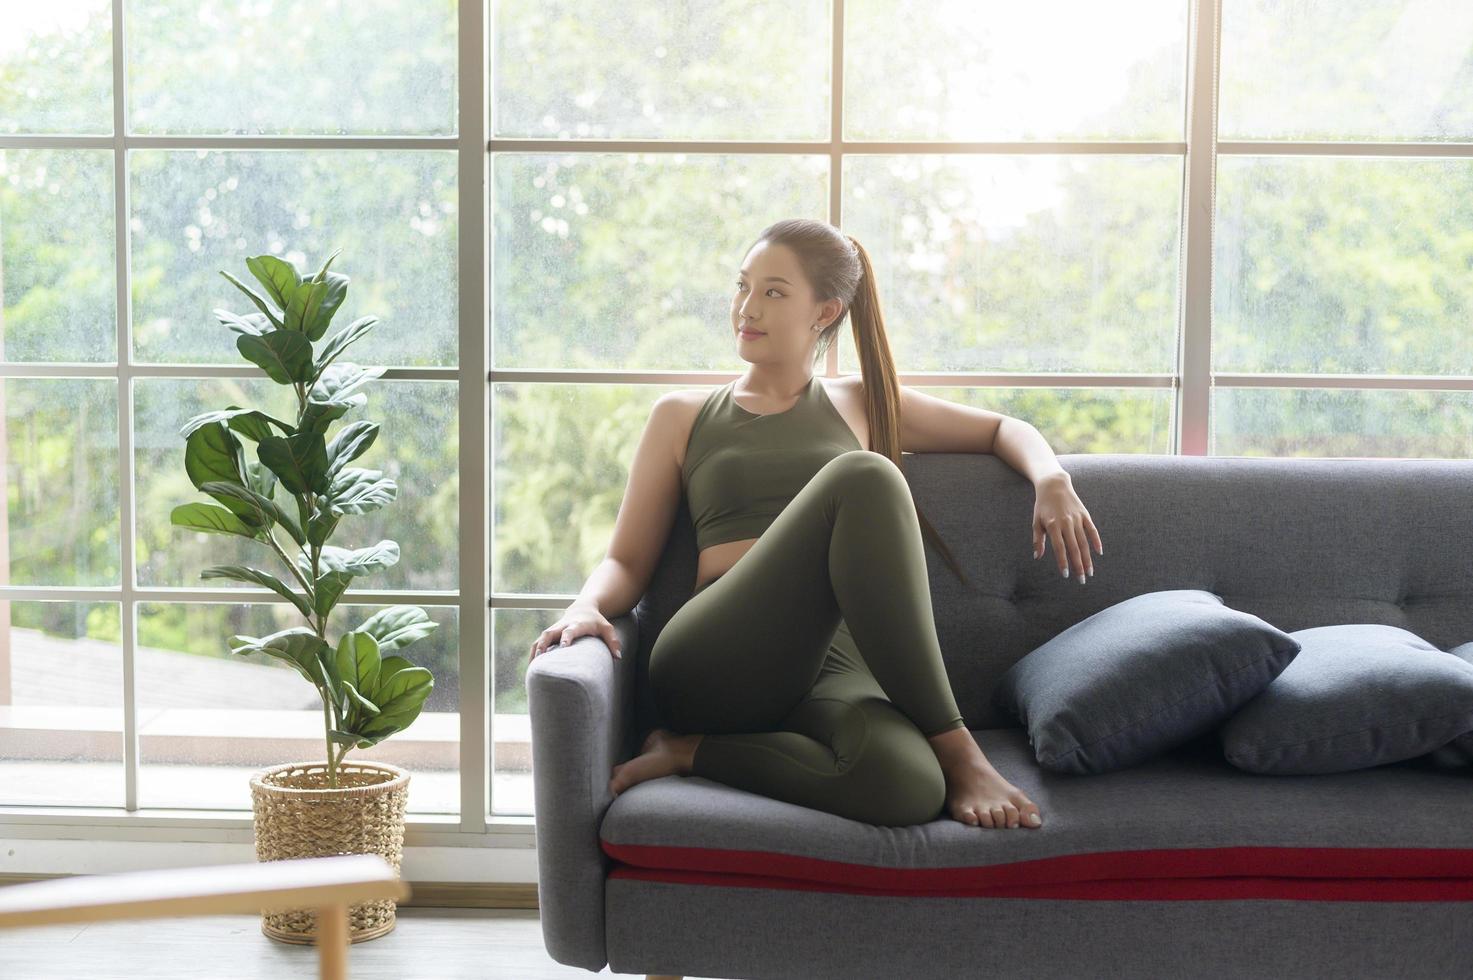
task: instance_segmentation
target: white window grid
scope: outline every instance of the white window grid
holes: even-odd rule
[[[130,325],[127,154],[130,149],[453,149],[457,151],[459,366],[390,368],[384,379],[458,382],[460,506],[459,591],[354,591],[355,602],[457,606],[460,626],[460,815],[412,815],[406,826],[406,845],[534,847],[533,819],[522,815],[490,815],[488,658],[492,609],[564,609],[575,595],[490,592],[490,392],[495,383],[707,385],[735,378],[730,372],[682,371],[494,369],[486,188],[492,155],[499,153],[822,154],[830,159],[828,221],[841,225],[844,156],[862,154],[1152,154],[1184,157],[1178,278],[1177,362],[1167,374],[898,372],[901,384],[1008,388],[1171,388],[1173,398],[1172,453],[1207,456],[1213,388],[1473,390],[1473,376],[1212,373],[1212,272],[1216,162],[1219,155],[1473,158],[1473,142],[1227,141],[1216,138],[1222,0],[1181,0],[1189,4],[1184,141],[903,142],[843,140],[844,0],[832,0],[831,139],[787,142],[489,138],[488,89],[493,70],[488,39],[494,0],[458,4],[458,135],[446,137],[139,136],[125,133],[124,0],[113,0],[113,136],[0,136],[0,147],[109,148],[114,152],[118,364],[0,363],[0,377],[117,379],[123,586],[114,588],[0,586],[0,600],[118,601],[121,612],[124,681],[125,801],[124,809],[0,806],[0,835],[37,837],[79,834],[95,839],[224,841],[242,839],[251,817],[219,812],[137,807],[138,747],[134,682],[134,602],[273,602],[258,592],[146,587],[134,585],[131,387],[134,378],[258,378],[265,372],[225,366],[133,363]],[[838,375],[838,342],[827,350],[826,374]]]

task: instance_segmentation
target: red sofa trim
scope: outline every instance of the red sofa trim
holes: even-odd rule
[[[602,850],[617,863],[609,877],[714,885],[850,892],[859,894],[1106,899],[1185,899],[1280,898],[1375,901],[1465,901],[1473,899],[1473,849],[1420,848],[1250,847],[1161,849],[1067,855],[998,864],[936,868],[888,868],[777,853],[728,849],[616,844],[601,840]]]

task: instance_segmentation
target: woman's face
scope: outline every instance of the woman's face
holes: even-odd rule
[[[780,363],[808,359],[819,335],[812,325],[826,326],[842,311],[842,302],[836,299],[821,303],[815,302],[811,287],[801,273],[794,252],[787,246],[761,241],[749,252],[734,281],[731,311],[732,326],[740,355],[748,361]]]

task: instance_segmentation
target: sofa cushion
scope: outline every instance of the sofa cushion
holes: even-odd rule
[[[1401,761],[1431,752],[1473,728],[1473,666],[1403,629],[1383,624],[1348,624],[1310,628],[1289,634],[1302,644],[1301,652],[1277,679],[1222,726],[1219,735],[1226,760],[1252,773],[1291,775],[1341,772]]]
[[[990,763],[1040,806],[1045,820],[1041,828],[985,829],[944,816],[925,824],[901,827],[873,825],[747,792],[696,776],[668,776],[642,782],[613,799],[599,826],[600,847],[614,862],[610,878],[870,894],[1097,899],[1277,898],[1357,901],[1473,899],[1473,824],[1467,775],[1394,765],[1303,779],[1268,778],[1244,773],[1222,759],[1211,734],[1139,766],[1087,780],[1039,768],[1022,729],[1002,727],[971,732]]]
[[[1200,590],[1174,590],[1135,595],[1072,625],[1022,658],[1003,675],[993,697],[996,706],[1013,712],[1027,730],[1038,764],[1049,770],[1078,774],[1100,773],[1139,764],[1216,727],[1269,685],[1299,651],[1296,640],[1256,616],[1227,607],[1219,596]]]
[[[1447,769],[1465,769],[1473,766],[1473,731],[1469,731],[1452,740],[1444,746],[1434,750],[1425,757],[1425,761],[1435,767]],[[1450,653],[1473,665],[1473,641],[1451,649]]]

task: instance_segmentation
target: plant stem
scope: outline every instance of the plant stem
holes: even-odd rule
[[[313,587],[302,575],[294,563],[290,559],[275,538],[274,533],[267,531],[267,539],[271,545],[306,592],[309,602],[315,601],[315,591]]]
[[[333,745],[330,734],[333,726],[330,710],[330,694],[322,689],[318,689],[323,701],[323,706],[329,782],[330,788],[337,788],[337,770],[333,755]]]

